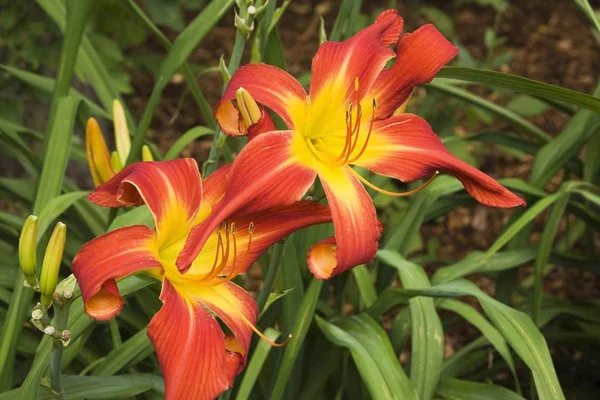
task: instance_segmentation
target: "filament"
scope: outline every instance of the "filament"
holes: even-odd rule
[[[382,189],[376,186],[368,181],[357,172],[354,169],[350,168],[350,171],[363,183],[367,186],[380,193],[391,196],[396,197],[403,197],[415,194],[422,190],[432,183],[435,178],[439,175],[439,171],[435,171],[434,175],[427,181],[422,185],[415,189],[405,192],[393,192]]]

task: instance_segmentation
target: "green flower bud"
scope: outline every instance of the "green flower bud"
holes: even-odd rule
[[[49,307],[52,301],[52,297],[55,291],[57,285],[59,272],[66,240],[66,225],[61,222],[58,222],[54,230],[47,246],[42,265],[40,284],[41,302],[45,307]]]
[[[29,286],[34,287],[38,285],[36,274],[37,265],[36,254],[36,245],[38,230],[38,216],[30,215],[25,221],[21,233],[19,243],[19,259],[20,267],[25,277],[26,282]]]

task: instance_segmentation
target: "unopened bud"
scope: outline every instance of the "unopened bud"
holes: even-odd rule
[[[154,158],[152,153],[150,149],[147,145],[143,145],[142,150],[142,160],[145,162],[154,161]]]
[[[59,283],[58,284],[55,291],[58,295],[64,297],[62,298],[68,299],[72,298],[75,289],[77,284],[77,280],[73,274],[71,274],[66,278]]]
[[[61,222],[58,222],[54,230],[47,246],[42,265],[40,284],[41,300],[43,306],[49,307],[52,301],[52,297],[57,286],[58,277],[65,245],[66,237],[66,225]]]
[[[86,133],[86,152],[91,175],[96,186],[106,182],[115,174],[114,170],[111,164],[110,155],[104,138],[97,122],[93,117],[87,120]]]
[[[245,126],[249,127],[259,122],[262,117],[262,112],[258,105],[249,92],[242,87],[240,87],[236,92],[236,97],[238,108],[243,118]]]
[[[20,267],[25,277],[26,283],[30,286],[35,288],[38,284],[36,274],[37,265],[36,252],[36,246],[38,230],[38,216],[30,215],[25,221],[21,233],[19,241],[19,259]]]
[[[121,162],[119,154],[117,151],[113,151],[110,155],[110,163],[112,167],[115,172],[118,172],[122,170],[123,166]]]
[[[255,15],[257,11],[256,7],[252,5],[247,8],[247,13],[250,15]]]
[[[121,104],[118,100],[113,100],[113,109],[114,129],[116,146],[121,166],[125,165],[131,148],[131,140],[127,126],[127,122],[124,110]]]

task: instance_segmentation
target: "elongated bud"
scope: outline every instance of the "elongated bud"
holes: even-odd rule
[[[150,149],[147,145],[143,145],[142,150],[142,160],[146,162],[150,161],[154,161],[154,158],[152,153]]]
[[[121,171],[123,167],[120,160],[120,157],[117,151],[113,151],[110,155],[110,161],[111,165],[115,172],[115,173]]]
[[[86,135],[86,152],[91,175],[96,186],[106,182],[115,174],[114,170],[111,164],[109,152],[104,138],[97,122],[93,117],[87,120]]]
[[[127,160],[131,147],[131,140],[123,107],[118,100],[113,100],[113,112],[115,136],[115,140],[117,151],[119,155],[120,164],[121,166],[126,165]]]
[[[25,277],[27,284],[32,287],[37,287],[38,284],[36,274],[37,265],[36,254],[36,243],[38,231],[38,216],[30,215],[25,221],[21,233],[19,241],[19,261],[21,269]]]
[[[243,118],[245,126],[249,127],[259,122],[262,117],[262,113],[258,105],[249,92],[242,87],[236,91],[236,97],[238,108]]]
[[[52,297],[55,291],[57,284],[59,272],[66,240],[66,225],[61,222],[58,222],[54,230],[47,246],[42,265],[40,284],[41,302],[45,307],[49,307],[52,301]]]

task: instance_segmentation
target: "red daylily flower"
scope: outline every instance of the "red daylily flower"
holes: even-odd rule
[[[165,380],[167,399],[213,399],[230,386],[233,380],[244,367],[253,331],[262,336],[255,327],[257,306],[252,296],[231,281],[237,275],[245,272],[263,251],[276,241],[292,232],[305,226],[332,221],[328,207],[308,200],[260,212],[240,211],[223,220],[210,235],[203,249],[194,259],[188,272],[183,276],[175,266],[175,261],[190,231],[211,214],[213,208],[225,198],[225,184],[229,166],[221,167],[202,183],[196,162],[190,158],[171,161],[136,163],[124,169],[89,195],[91,201],[102,206],[113,207],[147,205],[155,221],[155,229],[142,225],[129,226],[106,233],[83,246],[73,261],[73,271],[80,284],[86,312],[98,321],[113,318],[121,310],[123,302],[115,281],[133,273],[145,273],[162,282],[162,307],[148,325],[148,334],[155,347]],[[225,323],[232,334],[226,336],[214,316]]]
[[[439,171],[448,172],[461,180],[466,190],[482,204],[511,208],[525,202],[487,175],[452,155],[421,117],[402,113],[415,85],[431,81],[440,68],[456,55],[457,50],[433,25],[426,25],[409,34],[402,34],[403,20],[394,10],[381,13],[373,24],[344,42],[326,42],[320,47],[313,60],[309,94],[291,75],[275,67],[262,64],[250,64],[242,67],[232,77],[220,103],[216,106],[215,115],[224,132],[231,135],[242,135],[248,131],[232,101],[241,88],[248,92],[257,102],[279,115],[287,125],[288,130],[252,134],[248,145],[240,152],[231,169],[231,178],[235,185],[225,196],[230,196],[202,226],[192,232],[177,262],[179,269],[185,271],[208,237],[207,233],[221,219],[231,214],[240,206],[257,199],[261,206],[288,203],[303,196],[318,176],[323,186],[334,220],[335,236],[314,247],[309,256],[309,267],[317,278],[328,278],[374,258],[380,234],[374,204],[362,184],[389,195],[405,195],[410,193],[391,193],[377,188],[354,171],[353,165],[406,182],[437,175]],[[273,126],[265,112],[260,125],[264,127]],[[392,67],[385,68],[386,63],[397,55]],[[389,47],[397,43],[396,53]]]

